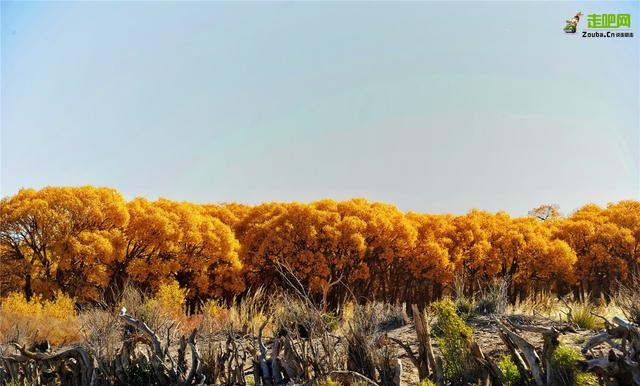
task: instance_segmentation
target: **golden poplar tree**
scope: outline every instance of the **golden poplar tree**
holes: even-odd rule
[[[79,299],[96,299],[109,281],[111,263],[121,254],[124,244],[122,231],[129,219],[123,198],[114,189],[87,187],[74,188],[60,187],[50,187],[39,190],[23,189],[14,196],[3,200],[0,211],[0,241],[3,245],[2,267],[19,266],[17,274],[22,278],[22,288],[27,299],[37,292],[48,297],[59,289]]]

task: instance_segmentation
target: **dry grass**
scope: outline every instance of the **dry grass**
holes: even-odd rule
[[[520,314],[541,316],[552,319],[562,319],[563,312],[566,312],[566,307],[557,296],[548,292],[544,292],[536,295],[531,295],[524,299],[517,299],[515,303],[507,306],[506,311],[507,314]]]
[[[567,321],[569,308],[570,306],[572,312],[573,322],[581,328],[591,330],[598,330],[604,328],[604,322],[602,317],[610,320],[615,316],[625,316],[629,318],[628,314],[632,312],[634,308],[633,304],[637,303],[640,311],[640,298],[636,295],[618,296],[607,302],[603,299],[596,301],[591,300],[591,296],[588,293],[581,296],[582,300],[575,299],[571,296],[563,300],[552,294],[548,293],[544,293],[537,296],[530,296],[523,300],[518,299],[515,304],[507,306],[507,314],[518,314],[540,316],[554,320]]]
[[[83,346],[98,358],[105,358],[109,360],[113,359],[117,353],[120,347],[119,343],[122,337],[122,327],[119,322],[119,319],[116,312],[105,310],[98,308],[82,311],[79,316],[81,324],[81,333],[83,337]]]
[[[203,319],[203,315],[194,315],[190,316],[185,314],[186,294],[186,290],[182,288],[175,282],[169,282],[160,286],[158,292],[153,296],[149,296],[133,286],[126,286],[118,303],[117,310],[121,307],[125,307],[128,314],[135,318],[143,321],[154,331],[158,334],[162,341],[178,339],[182,335],[187,335],[195,328],[199,328]]]
[[[615,299],[616,304],[620,309],[625,317],[629,320],[637,324],[640,324],[640,274],[635,274],[625,283],[620,283],[620,289],[618,295]]]
[[[270,305],[270,301],[263,288],[259,288],[254,291],[247,294],[241,299],[233,302],[229,305],[226,323],[228,323],[227,327],[234,331],[240,331],[244,334],[257,335],[259,327],[267,320],[267,315],[266,311]],[[265,333],[273,332],[273,326],[269,324],[265,328]]]
[[[215,364],[227,353],[226,339],[232,339],[243,359],[238,368],[246,368],[257,349],[255,337],[263,324],[264,344],[271,345],[271,339],[285,328],[294,339],[293,350],[303,358],[319,358],[306,363],[308,377],[328,374],[331,369],[343,369],[348,362],[351,368],[378,380],[388,375],[397,356],[397,349],[388,339],[394,332],[386,332],[406,324],[408,319],[402,307],[373,302],[362,306],[350,303],[344,305],[339,315],[324,311],[300,295],[293,293],[267,293],[261,288],[230,304],[223,304],[212,300],[202,304],[200,315],[188,316],[184,313],[184,292],[177,286],[169,283],[163,291],[150,298],[134,288],[126,288],[116,307],[85,309],[78,315],[73,309],[73,300],[60,295],[57,300],[48,302],[37,299],[27,303],[20,295],[12,294],[0,302],[0,343],[13,342],[28,344],[38,339],[48,338],[53,345],[79,343],[99,359],[100,364],[112,362],[122,344],[123,326],[117,313],[121,306],[126,306],[128,314],[145,321],[158,335],[162,343],[175,349],[180,336],[198,326],[198,347],[204,363]],[[585,330],[602,328],[602,319],[593,315],[602,315],[610,320],[614,316],[620,316],[636,304],[638,297],[631,292],[625,297],[617,297],[607,304],[585,300],[565,299],[566,303],[549,293],[544,293],[521,300],[507,307],[506,313],[535,315],[565,321],[570,306],[574,322]],[[505,290],[497,286],[482,293],[487,305],[499,305],[493,312],[497,312]],[[568,342],[574,345],[584,343],[586,331],[583,335],[572,337]],[[495,336],[488,333],[485,342],[493,342]],[[214,375],[218,370],[211,365],[208,374]],[[446,349],[446,345],[439,341],[438,350]],[[302,339],[301,330],[311,337]],[[460,361],[460,355],[451,355],[456,361]],[[415,338],[413,331],[405,341]],[[108,374],[110,369],[105,367],[101,373]],[[414,374],[408,365],[406,374]],[[408,325],[402,332],[412,331]]]
[[[0,342],[4,343],[13,342],[20,344],[29,344],[33,342],[48,339],[52,345],[64,345],[79,342],[81,338],[80,333],[80,322],[74,307],[74,300],[59,292],[54,300],[44,300],[36,296],[27,302],[23,295],[18,293],[11,293],[0,302]]]

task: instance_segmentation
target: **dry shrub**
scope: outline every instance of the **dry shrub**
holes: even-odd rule
[[[374,331],[386,331],[395,329],[404,326],[409,322],[409,318],[404,309],[401,305],[396,305],[378,302],[370,302],[364,306],[356,305],[349,303],[344,307],[341,319],[342,330],[347,331],[352,324],[353,321],[359,318],[365,317],[369,318],[367,325]]]
[[[348,323],[345,335],[347,342],[347,370],[357,371],[371,379],[380,379],[380,383],[386,385],[392,383],[393,376],[397,362],[396,350],[387,336],[385,330],[403,325],[407,321],[407,317],[401,307],[378,303],[369,303],[365,306],[355,305],[352,320]]]
[[[275,297],[270,308],[278,335],[291,338],[292,349],[296,352],[297,358],[309,358],[299,363],[303,374],[311,376],[312,372],[314,377],[321,377],[335,370],[342,369],[345,357],[344,346],[340,344],[341,338],[332,333],[338,328],[338,320],[333,312],[325,312],[321,307],[314,304],[311,299],[300,292],[283,292]]]
[[[272,308],[274,318],[278,323],[280,328],[287,328],[297,335],[300,331],[304,331],[303,335],[312,336],[319,336],[324,332],[330,330],[327,324],[329,320],[324,318],[323,313],[298,297],[285,293],[281,293]]]
[[[202,335],[216,335],[220,333],[234,333],[251,334],[256,333],[261,324],[267,319],[266,310],[269,301],[262,288],[260,288],[255,291],[250,292],[240,299],[234,299],[228,304],[221,303],[214,299],[209,300],[203,303],[200,309],[202,314],[198,315],[200,323],[198,328]],[[266,328],[267,332],[272,330],[271,325]]]
[[[198,328],[199,338],[198,345],[202,363],[203,374],[205,375],[207,383],[215,383],[220,375],[221,369],[217,366],[225,352],[225,348],[222,343],[230,336],[234,336],[234,330],[236,323],[232,320],[230,308],[222,305],[216,300],[209,300],[202,305]]]
[[[128,285],[123,290],[119,305],[126,308],[128,314],[146,323],[148,327],[156,333],[162,342],[166,342],[175,341],[191,327],[191,323],[187,323],[188,320],[183,310],[186,292],[175,282],[169,282],[164,284],[160,285],[158,292],[153,296],[149,296],[143,293],[136,287]]]
[[[143,302],[139,304],[135,310],[132,310],[134,315],[145,321],[152,330],[156,331],[168,325],[176,325],[184,322],[186,316],[183,310],[186,300],[186,290],[179,287],[177,282],[173,281],[167,283],[161,284],[156,294],[152,297],[148,297],[142,296]]]
[[[106,377],[112,378],[115,377],[114,369],[110,365],[118,353],[122,345],[123,326],[120,322],[117,311],[111,310],[105,310],[97,307],[92,309],[86,309],[79,314],[83,339],[81,345],[98,360],[97,362],[102,374]]]
[[[603,328],[603,323],[601,318],[595,315],[601,315],[605,317],[619,316],[621,306],[617,303],[620,299],[607,303],[602,299],[599,301],[592,301],[592,296],[588,293],[581,294],[578,300],[571,295],[564,299],[559,299],[555,296],[549,293],[543,293],[536,296],[531,296],[521,301],[519,300],[513,305],[507,307],[508,313],[513,314],[530,314],[544,317],[556,320],[566,321],[570,307],[573,321],[580,328],[591,330],[597,330]]]
[[[263,322],[267,319],[266,311],[269,301],[263,289],[259,288],[254,291],[249,291],[245,296],[238,300],[234,299],[228,304],[222,304],[215,300],[209,300],[202,305],[199,317],[198,334],[199,341],[198,346],[207,383],[226,382],[234,383],[232,379],[238,366],[241,372],[247,357],[251,358],[256,351],[256,347],[250,348],[252,339],[244,339],[248,336],[255,336]],[[274,328],[270,327],[264,330],[265,335]],[[222,363],[226,363],[225,368],[218,367]]]
[[[508,302],[508,287],[509,283],[507,279],[502,278],[495,281],[485,288],[481,290],[480,295],[477,300],[475,306],[475,312],[482,314],[504,314],[507,308]]]
[[[620,283],[620,289],[618,295],[615,300],[616,303],[627,319],[637,324],[640,324],[640,274],[636,274],[631,276],[626,283]]]
[[[354,316],[355,308],[355,304],[352,302],[348,302],[343,305],[340,315],[341,323],[344,325],[346,325],[353,320]]]
[[[394,305],[386,303],[382,304],[379,303],[374,306],[379,310],[378,327],[383,330],[390,330],[398,328],[403,326],[408,323],[409,319],[404,309],[401,305]]]
[[[549,292],[542,292],[537,294],[529,296],[524,299],[516,299],[515,303],[506,307],[507,314],[525,314],[542,316],[554,319],[561,319],[562,312],[567,310],[562,302],[553,294]]]
[[[81,327],[81,333],[83,337],[82,345],[98,358],[113,359],[120,347],[120,343],[122,336],[122,326],[119,320],[118,315],[115,311],[109,311],[98,308],[84,310],[79,316]]]
[[[231,323],[230,313],[229,309],[223,306],[217,300],[209,300],[203,304],[201,308],[200,320],[200,324],[198,328],[201,334],[208,336],[217,334],[227,325]]]
[[[26,344],[36,341],[48,339],[51,344],[58,346],[78,342],[80,338],[80,324],[75,308],[75,301],[65,294],[58,292],[53,300],[44,300],[39,296],[35,296],[28,302],[21,293],[11,293],[0,302],[0,342],[15,342],[21,344]]]

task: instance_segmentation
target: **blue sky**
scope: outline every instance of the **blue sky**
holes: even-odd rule
[[[619,2],[418,2],[408,3],[318,2],[314,3],[126,2],[58,3],[2,2],[1,196],[13,195],[22,187],[89,184],[116,188],[128,198],[139,196],[205,202],[309,201],[327,197],[338,199],[360,197],[397,204],[402,210],[463,213],[472,207],[521,215],[541,203],[557,203],[567,213],[588,202],[602,204],[623,199],[640,199],[640,20],[637,1]],[[562,33],[563,22],[577,13],[630,13],[634,39],[590,39]],[[586,16],[578,27],[586,27]]]

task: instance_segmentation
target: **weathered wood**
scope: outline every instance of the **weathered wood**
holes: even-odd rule
[[[302,358],[301,357],[296,350],[293,342],[289,334],[284,336],[284,350],[281,365],[287,375],[292,381],[297,382],[300,378],[303,372]]]
[[[542,355],[544,362],[544,369],[546,373],[546,380],[548,386],[552,385],[557,377],[556,372],[552,363],[552,359],[554,351],[558,347],[560,343],[558,339],[559,333],[555,328],[551,328],[543,333],[543,348]]]
[[[640,368],[637,363],[628,363],[628,361],[622,357],[617,356],[613,350],[610,350],[607,357],[596,358],[584,361],[585,366],[585,370],[594,373],[602,378],[615,380],[615,384],[619,386],[635,386],[640,385]]]
[[[268,318],[259,326],[257,341],[260,353],[259,357],[259,361],[262,378],[263,384],[266,386],[273,386],[273,379],[271,369],[268,364],[267,357],[267,349],[264,343],[262,338],[264,329],[268,321]]]
[[[477,342],[472,342],[470,348],[471,358],[479,365],[483,372],[483,384],[488,386],[494,383],[495,381],[498,385],[503,376],[502,372],[499,367],[493,362],[487,359]]]
[[[280,352],[281,342],[282,338],[276,337],[273,344],[271,356],[271,365],[273,377],[274,386],[278,386],[282,384],[282,379],[281,375],[280,362],[278,357]]]
[[[417,368],[420,366],[418,357],[417,356],[413,351],[409,345],[396,338],[390,337],[388,338],[397,344],[402,348],[404,349],[406,353],[413,365]]]
[[[345,384],[346,385],[358,383],[367,385],[372,386],[379,386],[376,382],[358,372],[354,371],[331,371],[328,375],[330,378],[341,384]]]
[[[199,355],[197,351],[196,346],[195,338],[197,331],[195,328],[190,335],[188,339],[188,345],[190,349],[191,357],[191,364],[189,368],[189,372],[185,380],[181,385],[184,386],[191,385],[198,371],[199,367]]]
[[[165,386],[169,384],[169,380],[166,371],[166,367],[163,362],[164,355],[159,338],[156,333],[152,330],[142,321],[138,320],[127,314],[120,314],[120,317],[124,322],[140,331],[150,340],[152,353],[151,363],[157,380],[161,386]]]
[[[524,356],[535,382],[539,386],[545,386],[545,379],[544,374],[540,365],[541,361],[534,347],[527,341],[514,332],[509,329],[506,325],[496,318],[498,325],[509,338],[520,350]]]
[[[444,383],[444,378],[442,365],[437,362],[434,354],[431,341],[429,323],[424,320],[424,313],[419,310],[417,304],[412,304],[411,308],[413,315],[415,328],[418,339],[418,356],[413,355],[411,349],[407,352],[417,363],[417,367],[419,371],[419,376],[421,380],[428,378],[430,376],[429,369],[433,370],[433,377],[437,385],[442,386]]]
[[[53,353],[47,353],[33,352],[15,343],[13,345],[21,354],[21,356],[12,356],[12,359],[17,362],[25,362],[29,360],[33,360],[39,362],[62,360],[72,358],[78,363],[78,380],[79,384],[92,386],[96,384],[97,380],[95,373],[97,368],[97,363],[96,359],[80,347],[67,347]]]
[[[442,363],[437,362],[435,357],[431,340],[431,334],[430,330],[429,323],[423,321],[425,329],[425,337],[427,353],[427,357],[431,367],[433,370],[436,384],[440,386],[444,385],[445,380],[444,376]]]
[[[501,339],[507,348],[511,356],[512,360],[516,366],[520,374],[522,379],[529,379],[530,374],[526,363],[519,352],[518,353],[517,346],[511,340],[503,331],[499,331],[499,335]]]
[[[394,386],[401,386],[401,382],[402,370],[403,369],[401,360],[398,358],[396,362],[396,365],[394,371],[393,382]]]
[[[429,360],[428,355],[429,347],[427,334],[428,328],[425,324],[424,319],[416,304],[412,304],[412,309],[415,327],[418,340],[418,356],[417,360],[418,364],[418,371],[420,380],[425,379],[429,377]]]
[[[586,354],[589,350],[605,342],[612,337],[606,332],[602,332],[590,338],[584,343],[582,348],[581,350],[582,354]]]

